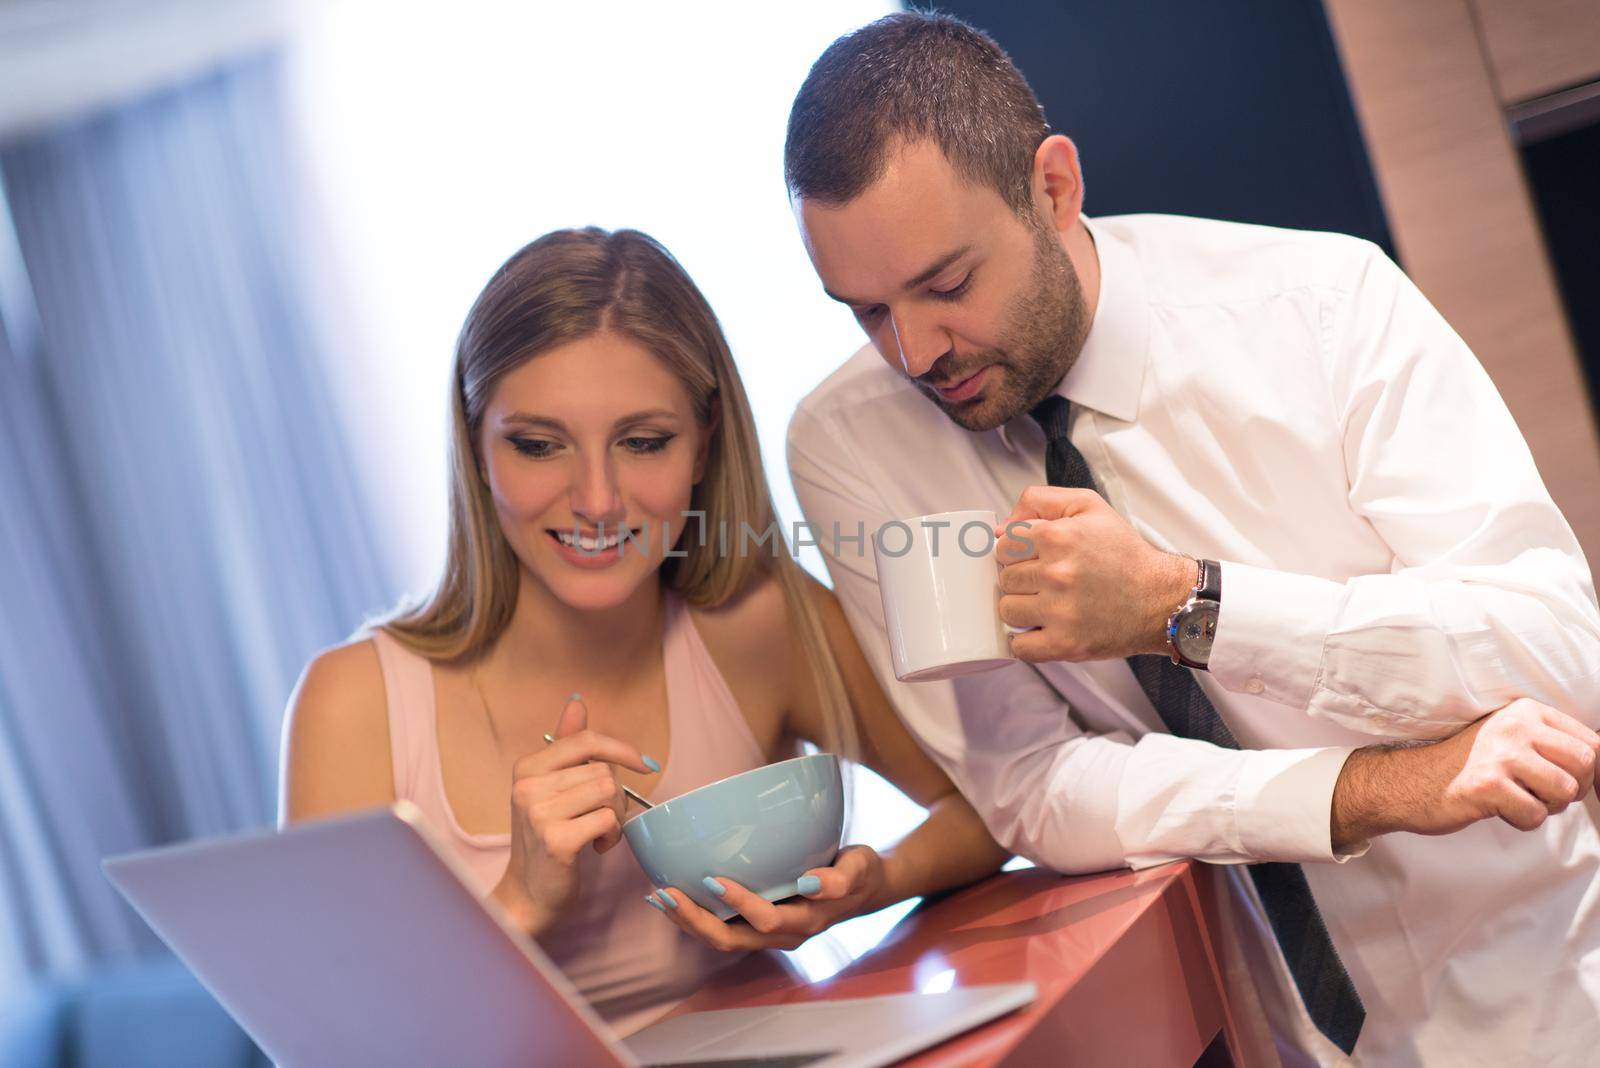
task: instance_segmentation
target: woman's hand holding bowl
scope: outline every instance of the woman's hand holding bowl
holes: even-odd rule
[[[686,893],[673,887],[656,891],[657,906],[683,930],[719,950],[794,949],[813,936],[842,921],[875,909],[887,884],[884,858],[867,845],[850,845],[840,851],[831,866],[811,869],[799,881],[800,897],[774,904],[730,879],[707,877],[706,887],[738,912],[738,918],[726,923],[695,903]]]

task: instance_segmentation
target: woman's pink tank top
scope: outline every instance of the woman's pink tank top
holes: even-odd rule
[[[642,900],[653,889],[625,842],[602,856],[586,848],[580,858],[581,898],[539,944],[599,1013],[622,1035],[639,1029],[698,988],[711,973],[739,959],[693,940]],[[730,691],[699,636],[682,598],[668,591],[665,600],[663,645],[671,745],[661,778],[646,795],[650,800],[664,799],[763,764],[764,757]],[[439,753],[432,664],[380,629],[372,633],[386,688],[396,797],[414,803],[471,872],[481,895],[487,896],[505,872],[509,859],[509,835],[468,834],[457,821],[445,793]]]

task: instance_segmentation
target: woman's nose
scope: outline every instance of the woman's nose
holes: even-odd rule
[[[620,491],[612,465],[607,460],[594,459],[581,462],[571,489],[571,507],[575,515],[586,522],[616,524],[625,518]]]

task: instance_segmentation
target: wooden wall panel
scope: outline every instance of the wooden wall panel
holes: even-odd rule
[[[1600,79],[1600,0],[1472,0],[1486,53],[1495,76],[1502,104],[1508,105]]]
[[[1466,340],[1492,376],[1527,439],[1551,493],[1578,534],[1592,567],[1600,563],[1600,437],[1544,245],[1467,0],[1390,3],[1386,0],[1325,0],[1400,259],[1409,275]]]

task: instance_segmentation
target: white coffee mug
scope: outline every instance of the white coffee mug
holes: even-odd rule
[[[885,523],[873,536],[878,578],[896,677],[904,682],[946,679],[1003,667],[1012,661],[1007,629],[998,616],[998,564],[994,554],[996,513],[984,509],[941,513]]]

